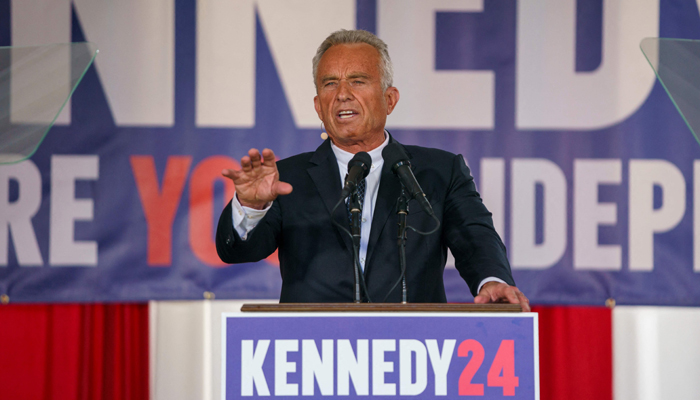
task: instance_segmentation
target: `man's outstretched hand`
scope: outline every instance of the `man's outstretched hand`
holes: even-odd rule
[[[255,209],[263,209],[270,202],[276,199],[277,195],[285,195],[292,192],[292,186],[288,183],[279,181],[279,175],[276,164],[276,159],[272,150],[268,149],[263,149],[262,156],[257,149],[250,149],[247,156],[241,158],[241,170],[224,169],[221,174],[234,182],[237,197],[241,205]]]
[[[529,300],[527,298],[517,287],[508,285],[504,283],[492,281],[484,284],[476,297],[474,302],[477,304],[494,303],[505,303],[520,304],[522,312],[530,312]]]

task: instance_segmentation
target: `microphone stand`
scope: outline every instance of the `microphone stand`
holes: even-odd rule
[[[361,271],[360,268],[359,257],[361,234],[361,228],[362,210],[357,191],[357,189],[354,189],[350,196],[348,206],[351,216],[350,220],[353,248],[353,255],[355,290],[354,303],[361,303],[360,278]]]
[[[407,302],[406,264],[406,256],[405,251],[407,235],[407,223],[406,221],[408,213],[408,206],[409,198],[404,188],[402,187],[401,195],[398,198],[397,203],[398,225],[398,234],[397,243],[399,251],[399,255],[401,272],[402,294],[402,303],[406,304]]]
[[[397,242],[399,253],[399,257],[401,272],[400,277],[389,290],[384,297],[384,303],[400,282],[402,285],[402,303],[407,303],[406,260],[406,251],[405,253],[407,234],[407,229],[411,229],[418,234],[423,235],[429,235],[437,232],[441,225],[439,218],[432,212],[428,213],[435,220],[436,224],[435,228],[426,232],[420,231],[411,226],[407,225],[408,205],[411,198],[402,181],[402,188],[401,193],[397,200],[398,228],[398,233]]]

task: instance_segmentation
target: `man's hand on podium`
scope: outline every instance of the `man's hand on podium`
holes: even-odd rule
[[[520,304],[523,312],[530,312],[529,300],[527,298],[517,287],[508,285],[504,283],[492,281],[483,285],[479,293],[475,298],[475,304],[496,303],[503,303]]]

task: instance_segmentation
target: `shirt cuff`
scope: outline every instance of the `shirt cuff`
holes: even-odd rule
[[[271,208],[271,203],[268,203],[263,210],[258,210],[243,206],[239,202],[235,193],[232,199],[232,211],[233,227],[242,240],[247,240],[248,235],[257,225]]]
[[[484,279],[480,282],[480,283],[477,290],[477,294],[479,293],[484,284],[485,284],[489,282],[494,282],[507,283],[501,279],[494,277],[489,277]]]

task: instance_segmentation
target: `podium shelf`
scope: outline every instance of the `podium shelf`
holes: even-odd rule
[[[468,312],[491,313],[504,313],[502,312],[514,313],[521,312],[521,308],[519,304],[496,303],[497,304],[425,303],[410,303],[406,304],[398,303],[289,303],[280,303],[278,304],[244,304],[241,309],[241,312]]]

